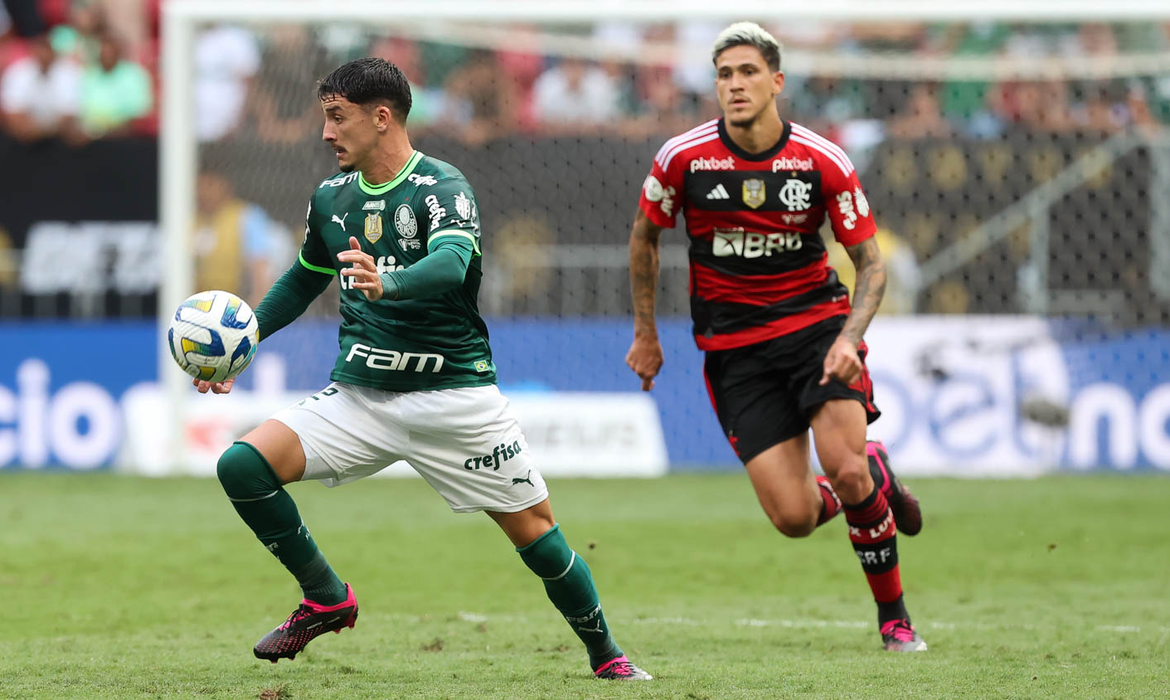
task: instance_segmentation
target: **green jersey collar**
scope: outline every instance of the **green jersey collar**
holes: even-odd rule
[[[415,150],[413,154],[396,176],[388,182],[379,185],[375,185],[368,183],[361,172],[359,172],[359,186],[363,192],[369,195],[382,195],[403,182],[413,171],[423,156],[421,152]]]

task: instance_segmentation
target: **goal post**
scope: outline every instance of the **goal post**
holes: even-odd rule
[[[888,302],[902,314],[946,314],[1078,316],[1079,309],[1111,319],[1125,295],[1149,294],[1151,322],[1170,293],[1166,281],[1108,251],[1102,266],[1120,278],[1135,268],[1142,281],[1105,285],[1076,266],[1088,245],[1074,227],[1089,219],[1101,245],[1110,239],[1133,254],[1170,264],[1170,234],[1158,193],[1170,184],[1165,131],[1170,112],[1170,35],[1156,30],[1170,19],[1170,3],[1142,0],[1120,3],[1032,0],[741,2],[731,11],[717,3],[597,0],[482,2],[467,0],[379,3],[344,0],[176,0],[163,4],[160,202],[163,272],[159,295],[159,380],[164,393],[148,432],[135,463],[154,473],[206,473],[206,461],[190,464],[192,415],[206,415],[185,374],[175,367],[162,335],[176,307],[206,279],[195,266],[217,260],[196,226],[201,175],[214,170],[241,203],[257,207],[277,241],[267,246],[274,261],[299,246],[298,219],[315,183],[332,174],[315,125],[297,126],[311,104],[312,81],[330,67],[373,50],[417,60],[403,70],[428,74],[416,87],[416,146],[462,168],[477,191],[491,253],[480,302],[485,312],[519,334],[530,331],[525,321],[568,324],[566,332],[605,334],[629,314],[624,248],[633,202],[657,145],[680,131],[674,125],[719,116],[702,81],[714,28],[743,19],[758,21],[785,42],[782,114],[829,132],[853,156],[879,220],[901,247],[891,266],[901,283]],[[615,134],[604,136],[596,123],[549,128],[533,83],[564,58],[596,65],[622,90]],[[296,346],[316,342],[296,336],[259,368],[249,369],[246,390],[256,406],[278,405],[285,389],[310,393],[290,378],[303,365]],[[659,310],[686,337],[686,253],[682,234],[665,243]],[[205,89],[240,101],[238,123],[219,135],[204,135]],[[218,62],[204,53],[209,30],[239,27],[251,37],[223,37],[231,52]],[[701,438],[676,434],[661,405],[685,401],[659,398],[667,444]],[[1123,210],[1115,216],[1087,202],[1085,193],[1110,198]],[[474,61],[487,53],[508,84],[475,69]],[[589,380],[585,389],[610,392],[621,382]],[[547,375],[519,379],[562,391]],[[684,461],[723,455],[682,450]],[[921,118],[921,109],[936,109],[943,123]],[[991,32],[966,41],[972,25]],[[232,73],[215,92],[216,71]],[[328,306],[317,306],[309,316],[328,318]],[[263,115],[282,125],[266,134]],[[223,422],[219,439],[236,433]],[[314,346],[313,363],[328,352]]]

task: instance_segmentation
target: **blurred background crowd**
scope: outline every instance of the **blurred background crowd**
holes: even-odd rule
[[[205,143],[233,137],[296,144],[316,137],[317,109],[311,98],[314,81],[334,66],[358,56],[379,55],[399,65],[411,80],[415,102],[410,121],[414,134],[438,129],[471,145],[513,134],[603,134],[635,137],[671,134],[715,113],[709,47],[720,23],[686,22],[645,27],[605,23],[550,36],[545,29],[524,25],[480,31],[456,30],[424,40],[400,36],[373,36],[357,28],[338,26],[315,32],[298,24],[257,31],[233,25],[208,26],[197,36],[195,64],[198,139]],[[5,134],[22,141],[58,136],[73,143],[110,136],[156,136],[161,0],[8,0],[9,8],[22,7],[20,22],[0,7],[0,96]],[[1063,76],[1055,79],[962,79],[912,80],[891,76],[845,77],[817,67],[800,72],[790,71],[782,105],[785,115],[837,139],[918,138],[945,136],[998,137],[1014,127],[1052,133],[1110,133],[1132,126],[1170,123],[1170,72],[1117,79]],[[1130,54],[1155,55],[1170,52],[1170,25],[1067,24],[1018,27],[997,23],[932,25],[920,23],[854,24],[802,22],[767,26],[790,51],[807,58],[894,55],[913,61],[971,57],[1027,62],[1066,57],[1107,65],[1123,45]],[[548,51],[561,35],[570,39],[557,51]],[[303,93],[305,100],[288,100],[288,93]]]
[[[76,147],[95,139],[127,136],[154,137],[157,133],[157,107],[156,103],[159,45],[158,30],[159,2],[108,0],[74,3],[64,0],[49,0],[33,3],[11,2],[0,18],[0,108],[3,130],[12,138],[25,142],[57,137]]]
[[[235,288],[254,301],[296,253],[305,201],[313,185],[334,171],[329,152],[319,144],[320,118],[313,91],[316,79],[347,59],[379,55],[401,66],[413,85],[414,104],[408,123],[419,149],[460,166],[480,192],[488,246],[497,255],[499,274],[485,287],[485,307],[497,313],[629,313],[621,250],[642,179],[661,141],[717,114],[709,47],[722,23],[682,22],[641,26],[603,22],[587,26],[459,26],[372,29],[349,25],[205,26],[197,33],[192,61],[195,128],[200,160],[193,242],[199,288]],[[1045,239],[1031,230],[987,239],[982,252],[950,270],[923,277],[919,268],[985,220],[1026,195],[1115,134],[1157,134],[1170,120],[1170,24],[772,23],[765,24],[784,43],[787,80],[780,112],[842,144],[858,166],[883,230],[881,239],[898,272],[884,312],[989,313],[1044,310],[1063,314],[1054,287],[1100,292],[1065,301],[1120,318],[1138,302],[1164,316],[1168,300],[1151,281],[1150,188],[1157,175],[1149,151],[1117,152],[1113,170],[1086,184],[1123,214],[1101,220],[1101,200],[1076,192],[1048,201]],[[50,152],[59,170],[104,171],[83,153],[151,168],[159,130],[161,0],[7,0],[0,14],[0,148],[18,173],[41,166]],[[51,249],[38,218],[0,213],[0,315],[151,314],[150,280],[101,293],[118,300],[79,305],[75,289],[58,288],[21,268]],[[676,290],[666,311],[685,314],[685,264],[667,254],[664,277]],[[1045,301],[1041,305],[1030,273],[1043,246]],[[157,214],[151,205],[121,218],[148,219]],[[117,260],[100,269],[118,279]],[[1083,264],[1084,254],[1099,259],[1091,271]],[[93,219],[90,212],[61,219]]]

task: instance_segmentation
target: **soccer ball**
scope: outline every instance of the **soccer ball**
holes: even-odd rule
[[[176,311],[168,332],[168,342],[172,355],[179,366],[192,377],[214,383],[232,379],[241,373],[253,359],[258,343],[258,325],[252,309],[240,298],[230,292],[214,290],[197,293],[185,300]]]

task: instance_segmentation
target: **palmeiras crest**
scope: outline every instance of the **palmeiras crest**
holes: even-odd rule
[[[416,235],[418,230],[416,218],[412,208],[407,204],[402,204],[395,210],[394,217],[394,224],[397,231],[403,238],[410,239]]]

